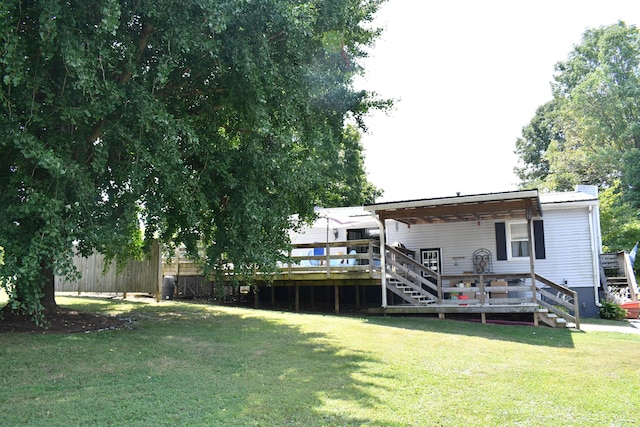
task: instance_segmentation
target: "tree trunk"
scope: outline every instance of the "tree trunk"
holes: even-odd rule
[[[45,314],[56,310],[57,306],[55,299],[55,284],[54,273],[53,268],[43,265],[43,269],[42,272],[46,279],[46,281],[43,286],[43,295],[40,301],[44,309]]]

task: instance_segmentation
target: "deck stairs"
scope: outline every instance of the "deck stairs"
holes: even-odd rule
[[[386,288],[403,300],[403,305],[412,306],[417,308],[424,307],[427,311],[432,309],[439,313],[450,312],[470,312],[482,313],[483,320],[486,313],[535,313],[534,318],[542,323],[555,328],[565,328],[569,326],[579,328],[579,322],[577,294],[572,290],[566,287],[555,283],[546,278],[536,274],[536,281],[539,286],[536,291],[536,299],[533,303],[521,297],[509,298],[505,291],[504,297],[496,297],[497,302],[481,303],[461,304],[462,310],[456,311],[456,304],[449,301],[443,302],[443,295],[450,291],[443,291],[442,276],[422,265],[394,248],[387,247],[385,262],[386,278]],[[514,290],[519,287],[513,286]]]
[[[538,317],[539,321],[551,327],[556,328],[567,328],[568,324],[565,319],[555,314],[550,312],[546,309],[540,309],[538,312]]]
[[[386,260],[387,264],[387,278],[386,283],[387,289],[394,293],[410,305],[423,306],[435,303],[437,300],[437,286],[432,282],[436,277],[435,273],[408,257],[399,252],[394,251],[390,253]]]
[[[609,297],[614,295],[624,299],[629,299],[633,301],[638,301],[640,297],[640,293],[628,253],[624,250],[615,254],[601,254],[600,259],[602,282],[603,285],[606,285],[605,294]]]

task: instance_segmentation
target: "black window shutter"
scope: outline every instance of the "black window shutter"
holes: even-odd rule
[[[543,220],[534,220],[533,223],[534,238],[535,252],[535,259],[546,259],[545,244],[544,233]]]
[[[499,222],[495,223],[496,245],[496,250],[497,260],[507,260],[507,252],[506,231],[505,222]]]

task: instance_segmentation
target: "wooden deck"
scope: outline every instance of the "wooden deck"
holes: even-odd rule
[[[531,314],[536,325],[539,319],[554,326],[570,323],[579,329],[579,315],[577,294],[569,288],[557,284],[537,274],[533,281],[531,273],[438,275],[391,246],[385,246],[385,260],[381,258],[379,244],[373,240],[357,240],[348,242],[310,243],[294,245],[289,255],[290,262],[281,265],[279,272],[273,275],[255,274],[250,282],[255,289],[270,289],[272,302],[275,298],[275,289],[281,287],[294,288],[295,310],[300,310],[300,287],[334,287],[334,312],[340,311],[340,288],[355,286],[356,306],[360,305],[360,287],[381,287],[384,281],[388,301],[387,305],[368,308],[371,314],[438,314],[442,319],[448,314],[479,314],[485,323],[487,314]],[[164,267],[164,275],[191,275],[198,274],[199,269],[187,261],[178,259]],[[255,291],[256,305],[258,295]],[[385,274],[381,273],[384,265]]]

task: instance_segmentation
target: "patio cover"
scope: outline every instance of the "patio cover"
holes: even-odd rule
[[[417,224],[429,224],[466,221],[495,220],[524,219],[530,220],[537,217],[541,217],[542,213],[538,190],[525,190],[519,191],[426,199],[365,205],[363,209],[377,215],[383,224],[385,219],[393,219],[410,225]]]

